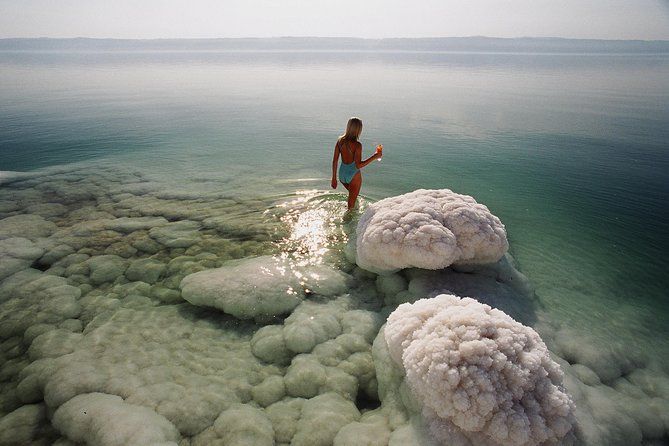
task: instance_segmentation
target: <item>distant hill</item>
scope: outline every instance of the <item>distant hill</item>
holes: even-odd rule
[[[401,51],[490,52],[565,53],[669,53],[669,41],[619,40],[572,39],[556,38],[503,38],[481,37],[406,38],[365,39],[361,38],[299,37],[278,37],[276,38],[227,38],[205,39],[108,39],[74,38],[63,39],[53,38],[12,38],[0,39],[0,51],[373,51]]]

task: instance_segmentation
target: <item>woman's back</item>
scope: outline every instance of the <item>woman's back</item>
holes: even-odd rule
[[[360,142],[356,141],[351,141],[344,138],[339,138],[339,148],[343,163],[350,164],[355,162],[355,152],[359,149],[361,150],[362,146]]]

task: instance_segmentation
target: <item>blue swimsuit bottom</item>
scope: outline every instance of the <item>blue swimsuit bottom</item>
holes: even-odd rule
[[[355,175],[360,170],[356,166],[355,162],[347,164],[342,161],[339,168],[339,175],[340,181],[344,184],[349,184],[352,180]]]

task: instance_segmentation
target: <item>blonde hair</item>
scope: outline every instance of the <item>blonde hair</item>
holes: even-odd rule
[[[362,131],[363,125],[362,120],[356,117],[351,117],[347,123],[345,134],[340,137],[340,140],[344,140],[342,139],[357,141]]]

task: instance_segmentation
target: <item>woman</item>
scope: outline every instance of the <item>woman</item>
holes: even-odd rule
[[[354,207],[362,185],[362,178],[360,170],[374,160],[382,157],[382,145],[377,145],[375,154],[362,162],[362,146],[358,139],[362,131],[362,122],[359,118],[353,117],[348,120],[346,128],[345,134],[339,137],[335,146],[332,164],[332,176],[331,185],[334,190],[337,186],[337,167],[340,154],[342,158],[342,163],[339,169],[339,178],[344,186],[349,191],[348,202],[348,209],[350,210]]]

